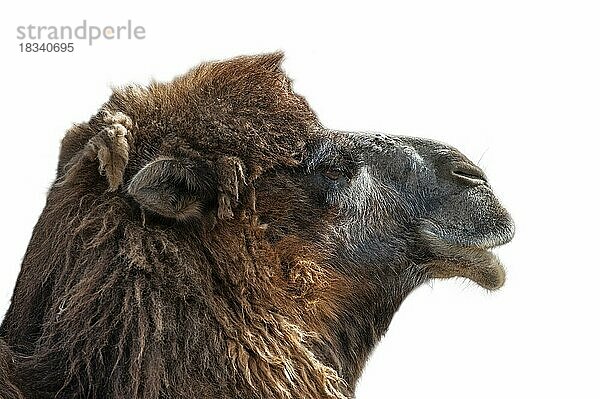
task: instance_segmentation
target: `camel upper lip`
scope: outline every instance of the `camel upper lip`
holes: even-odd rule
[[[452,247],[458,247],[488,250],[501,246],[509,242],[514,238],[515,232],[514,222],[510,218],[507,223],[497,229],[481,234],[472,234],[466,238],[461,234],[449,234],[437,226],[435,222],[428,220],[423,221],[420,230],[422,234],[429,238]]]

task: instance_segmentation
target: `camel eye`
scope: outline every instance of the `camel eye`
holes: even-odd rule
[[[321,173],[327,178],[330,180],[335,181],[339,179],[344,176],[343,172],[340,168],[331,166],[330,167],[323,169]]]

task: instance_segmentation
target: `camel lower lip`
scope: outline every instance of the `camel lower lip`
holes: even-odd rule
[[[457,276],[468,278],[484,288],[491,290],[499,289],[504,284],[505,278],[505,271],[503,266],[498,257],[489,249],[483,249],[476,247],[460,247],[455,249],[450,253],[451,261],[457,269]]]
[[[484,247],[477,245],[461,245],[451,242],[446,241],[438,236],[429,231],[423,230],[423,237],[428,241],[429,246],[433,253],[433,260],[427,262],[424,266],[431,278],[445,278],[462,277],[473,281],[482,287],[489,290],[495,290],[503,286],[505,279],[505,270],[500,260],[491,250],[497,246]]]

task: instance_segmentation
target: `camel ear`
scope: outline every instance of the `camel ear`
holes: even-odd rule
[[[74,155],[70,161],[64,165],[65,174],[57,180],[57,185],[61,185],[76,178],[83,164],[90,161],[97,160],[99,173],[106,177],[108,185],[108,191],[116,191],[123,182],[123,178],[129,159],[129,153],[128,132],[132,127],[132,121],[128,116],[120,112],[115,112],[107,110],[103,110],[100,115],[104,128],[92,137],[89,140],[82,149]]]
[[[187,220],[201,217],[207,214],[216,207],[217,199],[217,188],[215,174],[207,164],[201,165],[189,159],[162,158],[151,162],[142,168],[131,180],[126,191],[139,203],[142,208],[166,217],[181,220]]]

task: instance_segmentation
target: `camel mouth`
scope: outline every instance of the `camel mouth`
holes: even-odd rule
[[[496,254],[492,253],[493,249],[509,242],[514,234],[514,230],[500,232],[496,237],[487,237],[481,240],[470,240],[466,242],[457,242],[453,240],[448,240],[427,229],[421,229],[421,237],[428,243],[434,257],[424,265],[428,274],[432,278],[447,278],[460,277],[469,279],[487,290],[497,290],[504,285],[506,274],[504,266]]]

